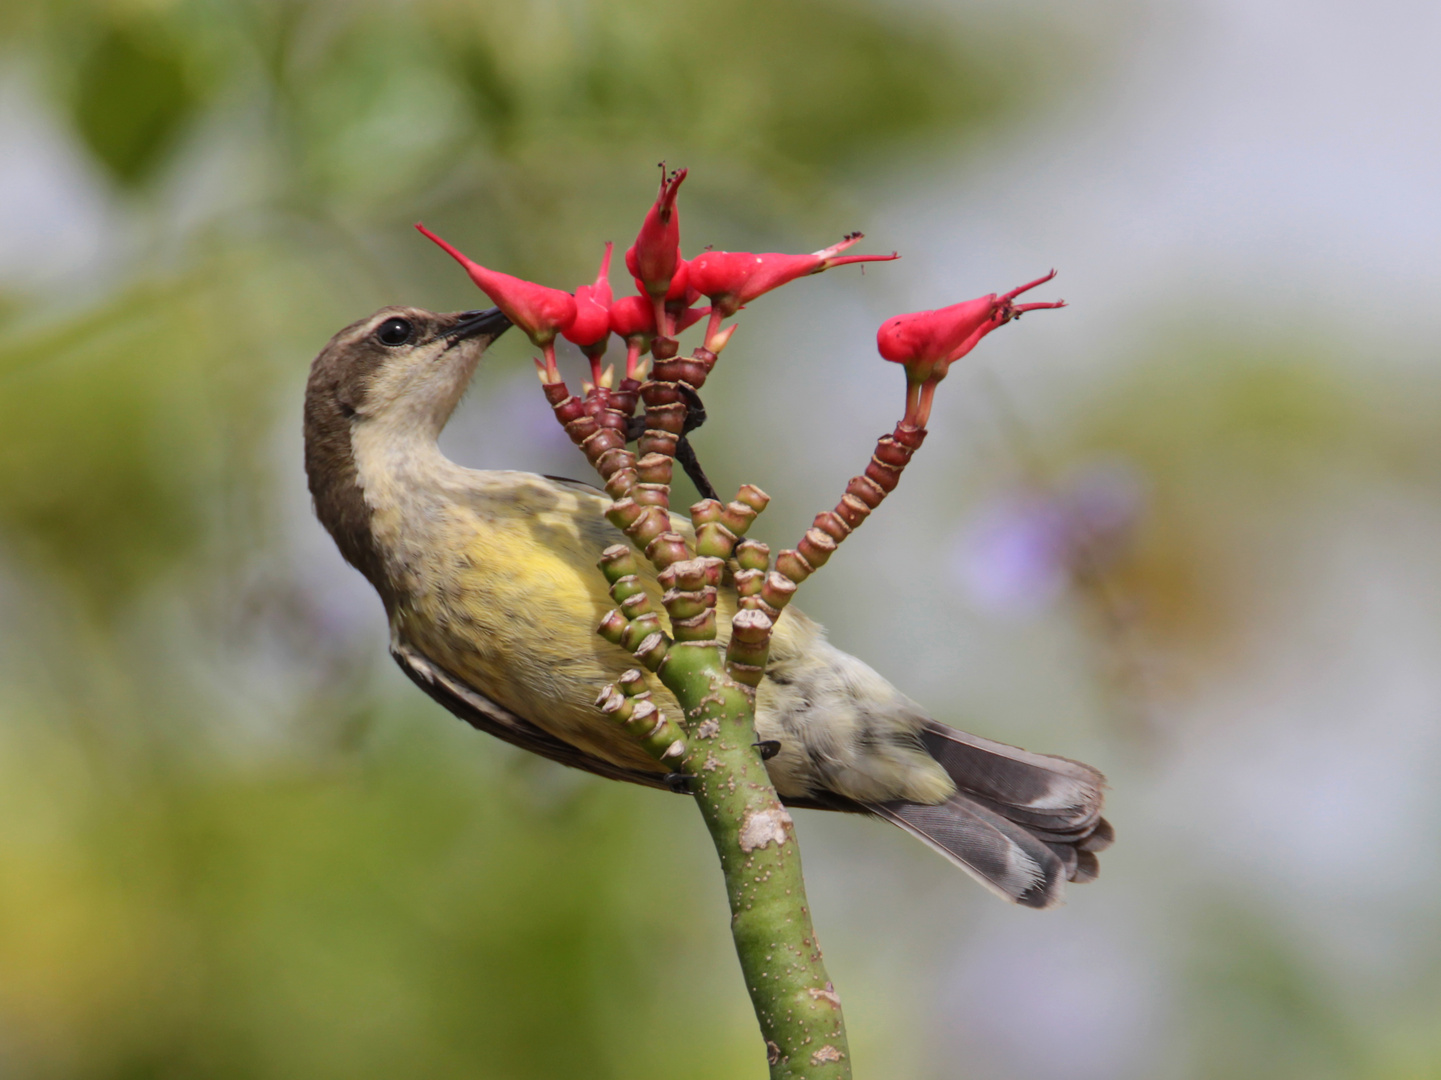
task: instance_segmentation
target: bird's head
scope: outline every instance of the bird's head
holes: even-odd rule
[[[512,324],[497,308],[443,315],[411,307],[387,307],[335,334],[313,363],[307,393],[307,424],[315,413],[329,413],[352,424],[386,423],[422,436],[436,437],[457,405],[485,349]]]
[[[512,324],[498,309],[441,314],[410,307],[387,307],[335,334],[313,362],[307,387],[304,415],[306,469],[317,512],[347,558],[379,585],[380,579],[369,541],[369,511],[362,496],[362,480],[357,471],[356,446],[367,434],[400,451],[432,445],[457,405],[487,347]]]

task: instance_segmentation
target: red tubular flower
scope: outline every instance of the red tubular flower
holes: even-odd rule
[[[680,253],[678,212],[675,205],[679,187],[687,175],[686,168],[667,175],[662,165],[663,174],[658,196],[647,214],[636,240],[626,254],[626,266],[648,295],[654,298],[665,296],[682,261]]]
[[[626,378],[634,378],[639,357],[650,348],[651,341],[656,335],[654,304],[649,298],[638,295],[627,295],[616,300],[610,307],[610,330],[627,341]],[[679,333],[711,313],[710,307],[685,309],[676,317],[675,332]]]
[[[689,263],[683,259],[678,259],[668,287],[664,291],[662,299],[668,304],[683,300],[692,301],[701,294],[692,292],[689,280]],[[634,283],[638,292],[649,295],[645,282],[640,277],[634,277]]]
[[[575,292],[576,318],[561,332],[565,338],[580,347],[591,362],[592,373],[598,385],[600,379],[599,360],[606,350],[611,331],[610,314],[612,292],[608,277],[613,248],[613,243],[607,243],[601,264],[593,285],[580,286]]]
[[[637,295],[627,295],[613,302],[610,307],[610,330],[625,339],[638,334],[652,336],[657,332],[653,307],[648,298]],[[711,313],[710,307],[684,309],[678,316],[677,332],[683,331]]]
[[[969,352],[985,335],[1028,310],[1065,307],[1064,301],[1016,305],[1012,302],[1016,296],[1051,280],[1057,274],[1054,270],[1047,275],[1001,296],[994,294],[940,309],[899,315],[884,322],[877,333],[878,350],[885,359],[904,364],[918,373],[920,381],[931,377],[943,378],[950,363]]]
[[[1015,297],[1054,278],[1057,274],[1053,269],[1049,274],[1000,296],[993,294],[940,309],[899,315],[884,322],[877,333],[878,349],[883,358],[907,366],[908,396],[906,422],[922,428],[928,418],[935,387],[945,376],[951,363],[970,352],[984,336],[1027,311],[1063,307],[1065,301],[1013,304]]]
[[[640,335],[653,335],[655,331],[653,307],[647,298],[637,295],[627,295],[613,302],[609,314],[611,331],[624,338]]]
[[[706,252],[690,261],[690,286],[711,299],[713,310],[723,317],[730,316],[754,299],[797,278],[821,272],[834,266],[851,263],[895,260],[899,254],[839,256],[842,252],[864,237],[858,232],[848,235],[835,245],[804,255],[773,253],[758,254],[745,252]]]
[[[532,283],[485,267],[472,261],[457,249],[418,223],[416,228],[443,249],[465,268],[472,280],[511,321],[525,332],[537,346],[544,350],[548,368],[554,369],[554,337],[571,325],[577,315],[576,299],[566,292]]]

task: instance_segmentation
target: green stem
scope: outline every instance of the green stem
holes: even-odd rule
[[[753,693],[725,675],[720,650],[711,643],[673,646],[658,674],[684,708],[688,747],[681,761],[720,859],[732,915],[731,926],[737,953],[765,1043],[771,1079],[850,1080],[850,1056],[840,1002],[827,975],[806,899],[799,849],[791,817],[782,805],[756,748]]]

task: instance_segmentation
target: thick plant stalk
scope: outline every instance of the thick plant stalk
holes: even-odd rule
[[[546,393],[558,418],[598,471],[614,501],[609,516],[658,569],[671,630],[668,634],[639,580],[635,551],[620,544],[607,550],[600,563],[617,604],[598,632],[629,650],[673,694],[683,709],[678,740],[663,715],[651,716],[649,700],[632,672],[601,692],[599,703],[652,753],[680,773],[697,802],[719,856],[730,906],[733,939],[760,1028],[772,1079],[847,1080],[853,1075],[840,1000],[827,974],[809,912],[794,825],[769,779],[754,732],[755,688],[763,671],[773,617],[752,606],[737,615],[735,630],[759,648],[735,639],[727,655],[717,639],[716,600],[725,562],[768,499],[749,485],[727,507],[708,499],[693,508],[696,548],[671,529],[668,509],[672,460],[686,411],[679,384],[702,385],[715,357],[699,349],[695,357],[658,362],[655,379],[640,386],[622,384],[618,393],[598,389],[582,401],[571,396],[558,379],[546,377]],[[647,403],[647,429],[639,444],[640,457],[626,448],[622,432],[637,395]],[[752,568],[764,546],[749,542],[740,556]]]
[[[690,783],[720,859],[730,906],[733,939],[765,1043],[772,1077],[850,1078],[849,1048],[839,999],[827,975],[807,904],[799,850],[791,817],[781,804],[755,745],[753,693],[724,674],[718,648],[673,647],[660,677],[687,709],[685,726],[690,735],[682,766],[694,779]]]

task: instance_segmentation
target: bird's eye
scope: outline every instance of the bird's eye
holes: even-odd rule
[[[392,317],[383,322],[375,332],[376,338],[386,346],[395,347],[405,344],[411,340],[413,333],[413,325],[409,320],[398,317]]]

